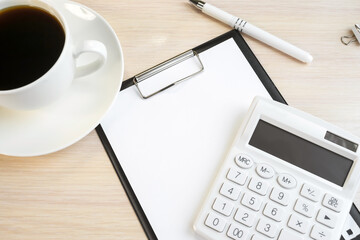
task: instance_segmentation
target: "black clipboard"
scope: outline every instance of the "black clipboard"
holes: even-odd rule
[[[210,48],[231,38],[233,38],[239,48],[270,95],[276,101],[287,104],[285,100],[280,93],[262,66],[252,51],[238,31],[232,30],[228,32],[196,47],[192,49],[195,53],[200,53]],[[141,224],[148,239],[152,240],[156,240],[158,239],[134,191],[123,169],[120,164],[102,127],[99,125],[96,130],[113,166],[122,185]],[[135,76],[124,81],[120,91],[132,86],[137,83],[134,80]],[[352,217],[357,220],[358,226],[359,224],[360,216],[354,204],[351,212]]]

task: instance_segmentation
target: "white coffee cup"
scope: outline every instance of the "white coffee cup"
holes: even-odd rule
[[[56,17],[62,25],[65,35],[65,42],[61,53],[54,65],[42,76],[29,84],[15,89],[7,90],[0,90],[0,106],[16,110],[30,110],[37,109],[50,104],[59,99],[66,91],[70,86],[75,77],[82,77],[92,73],[100,69],[104,64],[107,58],[107,51],[104,44],[96,40],[86,40],[75,46],[70,33],[68,23],[64,15],[56,8],[58,3],[47,0],[2,0],[0,3],[0,10],[16,6],[31,6],[40,8],[46,11]],[[76,60],[81,54],[90,52],[96,54],[96,59],[92,62],[80,67],[76,67]]]

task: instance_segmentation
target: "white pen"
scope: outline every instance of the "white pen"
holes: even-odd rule
[[[246,21],[232,15],[203,1],[195,0],[190,0],[190,2],[204,13],[218,20],[227,24],[240,32],[242,32],[270,46],[295,58],[303,62],[308,63],[312,61],[313,57],[307,52],[279,38],[253,25]]]

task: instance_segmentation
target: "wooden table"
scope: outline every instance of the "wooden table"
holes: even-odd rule
[[[0,238],[8,240],[17,239],[87,239],[146,239],[141,227],[95,131],[75,144],[59,152],[39,157],[19,158],[0,155]],[[278,0],[270,1],[266,0],[248,1],[225,0],[221,1],[212,0],[210,3],[241,17],[273,34],[286,40],[311,53],[315,60],[310,64],[303,64],[251,38],[244,36],[255,54],[289,104],[331,122],[360,136],[360,74],[359,70],[360,58],[360,44],[345,46],[340,42],[340,36],[349,35],[351,26],[359,21],[360,1],[356,0],[298,1]],[[125,79],[177,54],[206,41],[229,30],[227,26],[202,14],[183,0],[121,0],[78,0],[102,15],[113,27],[122,45],[125,58]],[[355,202],[360,206],[360,193]]]

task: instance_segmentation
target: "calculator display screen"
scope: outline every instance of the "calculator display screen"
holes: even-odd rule
[[[338,154],[328,150],[320,146],[277,127],[260,119],[249,142],[249,144],[276,157],[281,159],[334,183],[340,186],[343,186],[352,165],[353,161]]]

